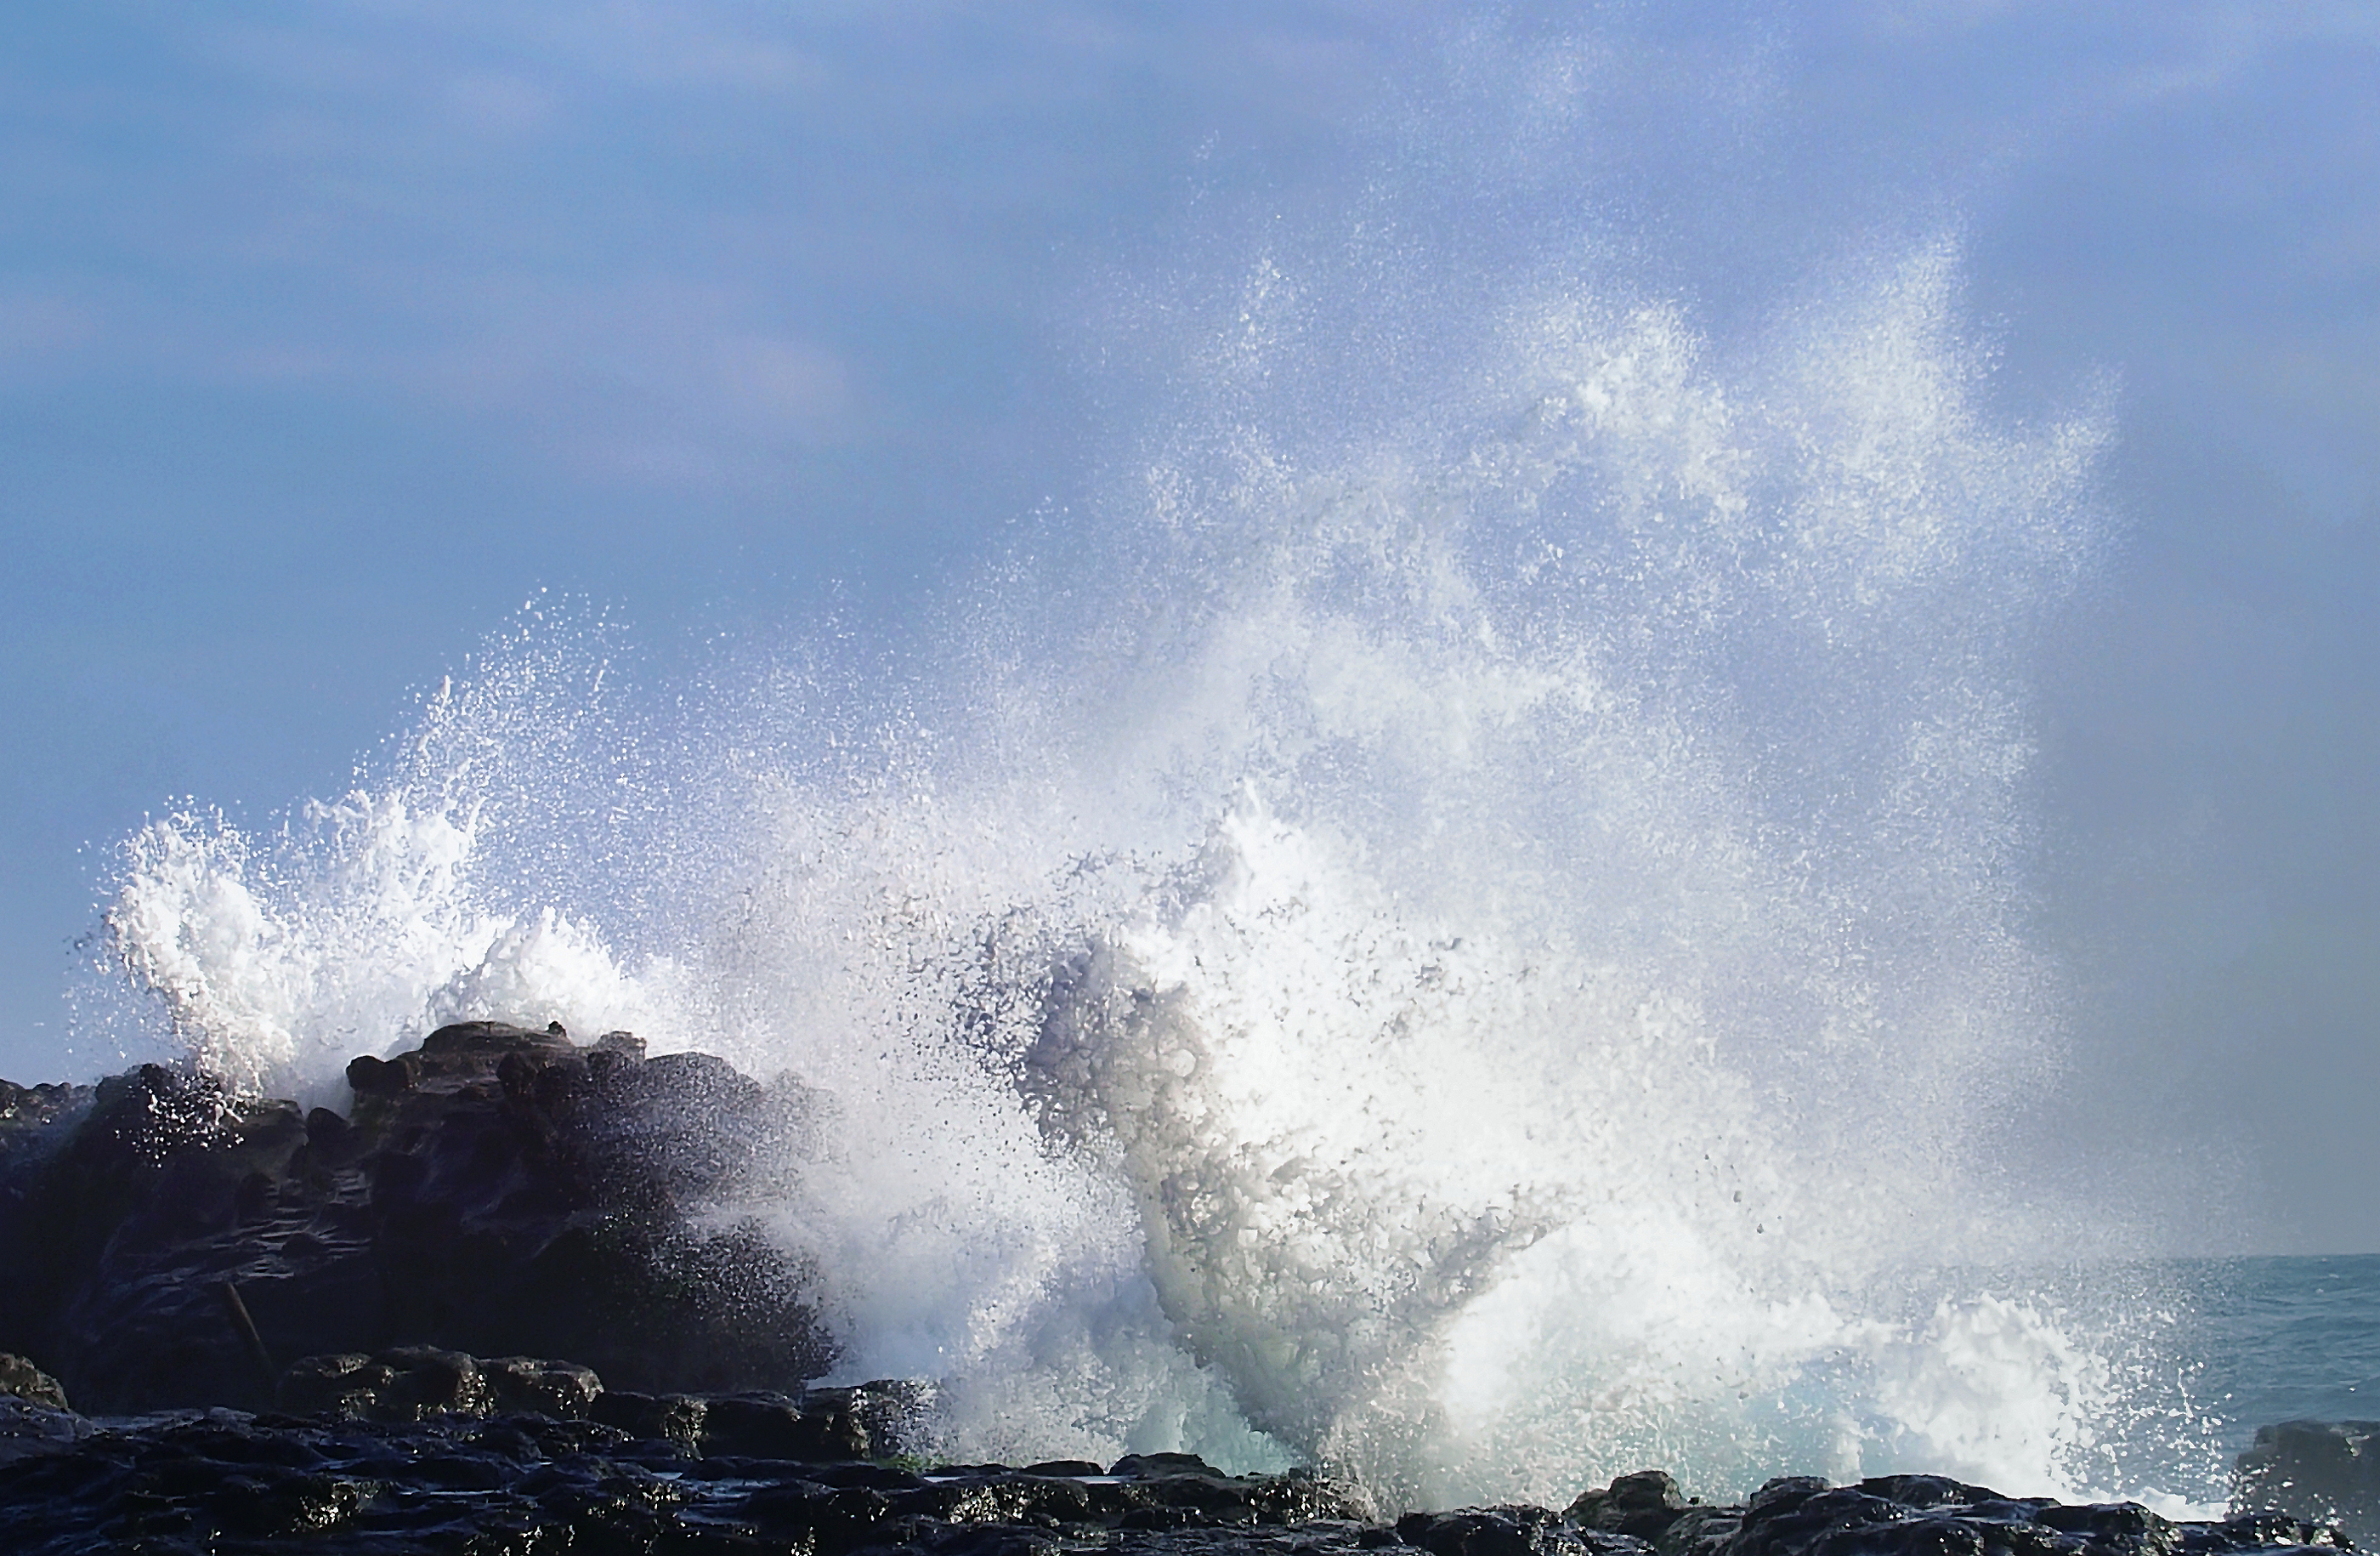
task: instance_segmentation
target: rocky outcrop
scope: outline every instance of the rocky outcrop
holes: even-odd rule
[[[583,1419],[603,1389],[591,1368],[570,1363],[516,1356],[485,1360],[430,1346],[413,1346],[370,1355],[350,1353],[301,1359],[283,1374],[277,1392],[283,1410],[391,1422],[419,1421],[440,1416],[486,1416],[502,1412],[538,1414],[559,1419]]]
[[[2348,1544],[2336,1529],[2273,1514],[2204,1523],[2170,1521],[2136,1503],[2064,1504],[2045,1498],[2015,1498],[1936,1476],[1903,1475],[1872,1478],[1843,1488],[1810,1477],[1774,1479],[1752,1496],[1741,1510],[1726,1510],[1735,1526],[1715,1547],[1728,1556],[2225,1556],[2235,1551],[2316,1549],[2330,1556]],[[1659,1546],[1665,1556],[1686,1548],[1665,1532]],[[1694,1533],[1703,1539],[1714,1532],[1707,1524]]]
[[[0,1353],[0,1396],[8,1396],[45,1408],[63,1411],[69,1407],[62,1385],[25,1358],[12,1354]]]
[[[302,1358],[279,1381],[281,1415],[215,1410],[93,1422],[66,1411],[55,1383],[0,1357],[0,1371],[61,1408],[0,1398],[0,1550],[37,1553],[136,1548],[162,1552],[738,1551],[805,1556],[1050,1556],[1092,1549],[1149,1556],[1327,1556],[1397,1548],[1443,1556],[2330,1556],[2351,1549],[2335,1529],[2270,1512],[2214,1523],[2173,1523],[2137,1504],[2066,1505],[1927,1476],[1888,1476],[1840,1488],[1810,1477],[1773,1479],[1742,1505],[1710,1506],[1687,1498],[1666,1472],[1642,1471],[1582,1494],[1560,1513],[1528,1504],[1413,1513],[1384,1526],[1359,1489],[1310,1473],[1234,1477],[1187,1453],[1133,1454],[1114,1464],[929,1465],[906,1457],[929,1395],[923,1385],[894,1381],[803,1392],[657,1394],[607,1390],[594,1370],[576,1363],[417,1347]]]
[[[0,1466],[30,1455],[64,1451],[91,1434],[91,1424],[69,1409],[66,1396],[58,1382],[22,1357],[0,1352]]]
[[[750,1224],[717,1223],[718,1207],[766,1193],[809,1103],[795,1088],[763,1086],[704,1054],[650,1057],[625,1033],[582,1047],[562,1033],[478,1022],[445,1027],[395,1058],[355,1061],[349,1112],[229,1098],[210,1078],[155,1064],[84,1088],[5,1088],[0,1106],[0,1347],[38,1358],[87,1410],[121,1414],[179,1405],[271,1405],[277,1356],[382,1353],[412,1343],[482,1355],[568,1355],[634,1388],[795,1389],[826,1370],[832,1351],[805,1297],[810,1273]]]
[[[805,1389],[797,1397],[769,1390],[721,1394],[653,1394],[607,1389],[593,1369],[571,1362],[517,1356],[489,1359],[418,1345],[370,1356],[350,1354],[302,1358],[282,1376],[277,1403],[286,1412],[395,1424],[504,1415],[535,1415],[559,1420],[595,1420],[642,1440],[673,1441],[695,1456],[724,1454],[808,1462],[890,1457],[904,1452],[930,1391],[906,1380],[883,1380],[850,1387]]]
[[[1400,1539],[1440,1556],[2228,1556],[2230,1552],[2315,1550],[2331,1556],[2347,1545],[2335,1528],[2278,1515],[2244,1516],[2219,1523],[2174,1523],[2135,1503],[2062,1504],[2049,1499],[2009,1498],[1987,1489],[1931,1476],[1890,1476],[1840,1487],[1812,1477],[1770,1480],[1742,1505],[1708,1506],[1685,1499],[1666,1473],[1646,1470],[1583,1494],[1560,1515],[1528,1506],[1410,1514],[1395,1526]]]
[[[126,1423],[58,1451],[0,1466],[0,1548],[27,1556],[114,1549],[197,1552],[771,1552],[832,1556],[877,1549],[964,1556],[1033,1556],[1063,1549],[1322,1551],[1395,1543],[1394,1534],[1367,1523],[1368,1506],[1351,1489],[1306,1474],[1235,1478],[1184,1454],[1150,1455],[1099,1465],[923,1466],[843,1456],[764,1452],[749,1435],[686,1443],[593,1420],[450,1412],[399,1424],[323,1416],[302,1420],[219,1410]],[[736,1414],[711,1399],[711,1417]]]
[[[1442,1556],[2221,1556],[2248,1551],[2315,1551],[2329,1556],[2350,1547],[2333,1527],[2268,1513],[2205,1523],[2173,1523],[2135,1503],[2062,1504],[2049,1499],[2007,1497],[1985,1488],[1932,1476],[1884,1476],[1840,1488],[1813,1477],[1770,1480],[1742,1505],[1708,1506],[1683,1498],[1668,1474],[1647,1470],[1580,1496],[1562,1515],[1529,1506],[1409,1514],[1394,1526],[1399,1540]]]
[[[2260,1428],[2251,1448],[2238,1458],[2230,1504],[2235,1513],[2270,1511],[2336,1525],[2365,1547],[2380,1547],[2380,1422],[2295,1420]]]
[[[1515,1505],[1411,1514],[1383,1526],[1359,1489],[1310,1473],[1234,1477],[1184,1453],[1135,1454],[1109,1466],[1068,1461],[1026,1466],[928,1465],[883,1457],[887,1440],[868,1439],[873,1457],[844,1453],[869,1411],[903,1409],[906,1393],[869,1387],[802,1397],[680,1398],[698,1425],[692,1436],[652,1424],[690,1419],[649,1399],[606,1413],[603,1392],[586,1419],[467,1408],[393,1421],[329,1413],[302,1419],[216,1410],[129,1422],[0,1467],[0,1548],[34,1556],[113,1548],[174,1552],[771,1552],[788,1556],[1045,1556],[1095,1550],[1141,1556],[1327,1556],[1398,1548],[1444,1556],[2127,1556],[2339,1555],[2335,1531],[2277,1515],[2173,1524],[2133,1503],[2070,1507],[1927,1476],[1886,1477],[1842,1488],[1807,1477],[1772,1481],[1742,1506],[1707,1507],[1682,1497],[1668,1476],[1647,1471],[1581,1497],[1563,1512]],[[800,1424],[813,1416],[843,1423],[820,1433]]]

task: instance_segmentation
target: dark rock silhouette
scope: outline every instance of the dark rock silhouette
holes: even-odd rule
[[[2328,1556],[2348,1544],[2335,1528],[2277,1516],[2244,1517],[2217,1522],[2172,1522],[2136,1503],[2062,1504],[2047,1498],[2011,1498],[1985,1488],[1934,1476],[1896,1474],[1839,1488],[1806,1476],[1771,1480],[1739,1508],[1694,1527],[1691,1541],[1677,1538],[1689,1526],[1683,1513],[1659,1540],[1664,1555],[1710,1541],[1719,1520],[1735,1525],[1713,1548],[1730,1556],[1983,1556],[2017,1551],[2031,1556],[2221,1556],[2235,1551],[2319,1548]]]
[[[90,1423],[70,1410],[60,1384],[22,1357],[0,1352],[0,1466],[27,1456],[67,1450],[92,1432]]]
[[[1232,1477],[1186,1454],[1149,1455],[1123,1461],[1103,1476],[1097,1465],[921,1466],[826,1453],[778,1452],[815,1416],[810,1447],[847,1441],[870,1413],[903,1407],[903,1392],[871,1386],[774,1401],[746,1396],[742,1425],[687,1442],[589,1419],[433,1411],[400,1423],[324,1414],[303,1419],[219,1410],[148,1418],[0,1465],[0,1547],[18,1556],[124,1549],[179,1552],[769,1552],[827,1556],[887,1548],[941,1556],[1038,1556],[1061,1550],[1349,1551],[1396,1542],[1356,1491],[1313,1475]],[[710,1417],[733,1416],[734,1398],[705,1399]]]
[[[563,1033],[478,1022],[440,1028],[411,1052],[351,1064],[352,1112],[230,1099],[212,1078],[154,1064],[83,1088],[0,1089],[0,1348],[35,1357],[87,1411],[116,1414],[179,1405],[271,1405],[274,1358],[431,1345],[471,1354],[565,1355],[635,1388],[793,1389],[825,1371],[832,1353],[806,1299],[810,1273],[750,1224],[713,1226],[705,1213],[767,1185],[782,1141],[802,1130],[808,1099],[789,1086],[762,1087],[714,1057],[683,1053],[648,1059],[625,1033],[580,1047]]]
[[[1840,1488],[1807,1477],[1772,1481],[1741,1506],[1711,1508],[1679,1498],[1668,1477],[1648,1471],[1582,1497],[1562,1513],[1524,1504],[1413,1513],[1384,1526],[1359,1489],[1308,1472],[1234,1477],[1183,1453],[1133,1455],[1113,1465],[938,1465],[809,1451],[854,1428],[871,1387],[775,1404],[780,1421],[816,1412],[851,1417],[789,1453],[748,1437],[681,1436],[535,1413],[430,1412],[412,1421],[188,1413],[129,1423],[0,1465],[0,1548],[34,1556],[103,1549],[230,1552],[599,1551],[1033,1556],[1102,1550],[1132,1556],[1329,1556],[1400,1547],[1443,1556],[2223,1556],[2251,1551],[2336,1556],[2344,1547],[2334,1530],[2276,1515],[2174,1524],[2134,1503],[2070,1506],[1925,1476],[1884,1477]],[[898,1389],[873,1405],[899,1408]],[[714,1416],[727,1400],[699,1400]]]
[[[2268,1511],[2336,1525],[2362,1545],[2380,1545],[2380,1422],[2294,1420],[2260,1428],[2252,1447],[2238,1458],[2230,1502],[2233,1513]]]
[[[387,1422],[412,1422],[442,1416],[486,1416],[502,1411],[542,1415],[558,1419],[584,1419],[603,1389],[592,1369],[571,1363],[516,1356],[485,1360],[430,1346],[411,1346],[371,1356],[350,1353],[300,1359],[282,1375],[277,1392],[280,1408],[295,1413],[329,1415]]]
[[[68,1409],[67,1400],[61,1385],[25,1358],[12,1354],[0,1353],[0,1395],[18,1399],[42,1407],[62,1411]]]
[[[1650,1540],[1658,1539],[1690,1506],[1674,1479],[1665,1471],[1649,1470],[1618,1477],[1605,1489],[1585,1491],[1566,1510],[1565,1517],[1577,1527]]]

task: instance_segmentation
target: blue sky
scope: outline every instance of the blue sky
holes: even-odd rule
[[[2040,930],[2070,963],[2089,1034],[2082,1075],[2126,1114],[2158,1113],[2243,1141],[2279,1244],[2380,1249],[2363,1148],[2380,1096],[2380,830],[2374,822],[2380,650],[2380,23],[2362,6],[1934,4],[1540,6],[1497,10],[1411,5],[408,5],[19,6],[0,30],[0,1075],[38,1080],[62,1065],[61,1000],[112,842],[185,795],[260,821],[302,796],[335,792],[410,705],[540,590],[585,600],[632,627],[662,669],[708,638],[835,613],[895,635],[1026,514],[1065,502],[1105,444],[1131,432],[1142,387],[1104,348],[1135,278],[1234,261],[1269,218],[1346,205],[1398,151],[1413,115],[1479,116],[1484,157],[1533,154],[1493,136],[1489,104],[1560,78],[1585,106],[1500,215],[1448,198],[1411,213],[1520,247],[1576,223],[1725,337],[1851,254],[1948,232],[1965,252],[1969,309],[2000,347],[1995,390],[2020,417],[2115,385],[2117,553],[2042,646],[2046,853]]]

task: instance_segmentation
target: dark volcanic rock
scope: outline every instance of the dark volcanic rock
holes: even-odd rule
[[[1473,1508],[1447,1513],[1414,1513],[1397,1521],[1394,1531],[1404,1543],[1425,1549],[1434,1556],[1651,1556],[1653,1548],[1640,1538],[1575,1525],[1547,1509],[1525,1505],[1511,1505],[1489,1508]]]
[[[991,1466],[915,1468],[861,1459],[808,1460],[742,1453],[690,1455],[680,1441],[537,1415],[429,1416],[412,1423],[264,1416],[221,1410],[123,1422],[70,1448],[0,1467],[0,1549],[29,1556],[117,1548],[176,1552],[743,1551],[834,1556],[868,1550],[961,1556],[1092,1549],[1177,1552],[1270,1550],[1313,1556],[1394,1542],[1354,1492],[1310,1475],[1235,1478],[1201,1466],[1140,1465],[1141,1473],[1059,1475]],[[786,1402],[802,1410],[864,1416],[872,1386]]]
[[[0,1352],[0,1465],[29,1455],[62,1451],[91,1435],[91,1424],[71,1411],[60,1384],[22,1357]]]
[[[61,1384],[23,1357],[0,1352],[0,1395],[10,1396],[53,1410],[65,1411],[69,1407]]]
[[[2234,1474],[2230,1510],[2237,1515],[2267,1512],[2338,1525],[2360,1543],[2380,1545],[2380,1422],[2295,1420],[2260,1428],[2252,1447],[2239,1458]]]
[[[352,1353],[302,1359],[283,1373],[277,1396],[282,1409],[384,1421],[417,1421],[442,1416],[486,1416],[501,1412],[538,1414],[559,1419],[585,1419],[603,1387],[592,1369],[569,1363],[516,1356],[483,1360],[430,1346],[401,1347],[372,1357]]]
[[[2226,1556],[2252,1550],[2338,1556],[2332,1531],[2277,1515],[2210,1524],[2170,1524],[2137,1505],[2063,1506],[1929,1477],[1888,1477],[1840,1489],[1808,1478],[1772,1482],[1742,1507],[1714,1509],[1682,1500],[1666,1476],[1641,1474],[1579,1499],[1567,1513],[1512,1505],[1408,1514],[1387,1527],[1357,1490],[1307,1472],[1245,1477],[1224,1475],[1188,1454],[1137,1454],[1111,1466],[1057,1461],[1026,1468],[771,1455],[749,1420],[714,1440],[698,1425],[731,1400],[686,1395],[655,1419],[698,1429],[650,1431],[601,1419],[622,1395],[598,1393],[596,1420],[558,1419],[538,1413],[431,1413],[411,1421],[250,1416],[224,1410],[106,1423],[107,1429],[0,1467],[0,1550],[37,1556],[104,1549],[222,1552],[771,1552],[785,1556],[1012,1556],[1111,1550],[1133,1556],[1331,1556],[1401,1547],[1439,1556],[1643,1556],[1708,1546],[1730,1556],[1961,1552],[1982,1556]],[[910,1407],[902,1385],[869,1385],[773,1400],[742,1396],[763,1414],[850,1417]],[[1658,1513],[1664,1522],[1658,1542],[1600,1525]],[[425,1356],[410,1364],[461,1373],[455,1360]]]
[[[2283,1518],[2235,1519],[2221,1523],[2175,1524],[2135,1503],[2068,1505],[2046,1499],[2018,1499],[1939,1477],[1906,1475],[1875,1477],[1840,1488],[1809,1477],[1771,1481],[1748,1500],[1735,1532],[1716,1549],[1726,1556],[2221,1556],[2233,1551],[2320,1548],[2325,1556],[2348,1544],[2334,1528]]]
[[[93,1424],[70,1411],[49,1409],[12,1397],[0,1397],[0,1465],[26,1457],[66,1451],[92,1434]]]
[[[352,1064],[353,1113],[231,1099],[211,1079],[152,1064],[87,1088],[0,1089],[0,1348],[25,1353],[59,1376],[78,1402],[103,1412],[273,1402],[273,1356],[382,1354],[410,1343],[483,1355],[570,1355],[629,1387],[725,1390],[798,1387],[825,1369],[831,1352],[803,1296],[808,1274],[751,1225],[713,1225],[717,1206],[765,1187],[775,1141],[803,1127],[805,1099],[785,1088],[764,1088],[708,1055],[646,1058],[625,1033],[580,1047],[564,1034],[476,1022],[439,1029],[412,1052]]]
[[[1565,1516],[1578,1526],[1606,1533],[1624,1535],[1646,1541],[1658,1540],[1689,1507],[1673,1478],[1664,1471],[1645,1470],[1616,1478],[1606,1489],[1585,1492],[1568,1508]]]
[[[282,1411],[390,1425],[530,1414],[556,1420],[591,1420],[641,1441],[672,1442],[689,1455],[834,1464],[899,1453],[918,1418],[926,1390],[903,1380],[805,1390],[797,1396],[771,1392],[658,1397],[628,1391],[607,1391],[594,1370],[573,1363],[526,1357],[478,1358],[460,1353],[417,1345],[370,1355],[346,1354],[304,1358],[284,1373],[277,1396]],[[1103,1473],[1094,1465],[1072,1467],[1067,1473]]]
[[[35,1139],[45,1127],[87,1110],[92,1097],[92,1088],[62,1084],[46,1084],[26,1088],[0,1079],[0,1161]]]
[[[1360,1490],[1310,1473],[1234,1477],[1187,1453],[1138,1453],[1114,1463],[928,1466],[902,1457],[929,1399],[917,1383],[808,1389],[831,1356],[803,1296],[808,1275],[752,1226],[721,1222],[723,1207],[775,1197],[807,1101],[698,1054],[650,1058],[625,1034],[582,1048],[564,1034],[482,1023],[441,1028],[414,1052],[354,1064],[352,1113],[231,1098],[208,1078],[153,1064],[88,1088],[0,1088],[0,1551],[295,1552],[774,1552],[785,1556],[1035,1556],[1098,1550],[1127,1556],[1329,1556],[1403,1546],[1436,1556],[2204,1556],[2352,1549],[2324,1519],[2369,1515],[2380,1426],[2295,1423],[2267,1430],[2241,1463],[2236,1508],[2269,1509],[2216,1523],[2172,1523],[2136,1504],[2066,1506],[1932,1477],[1773,1480],[1741,1506],[1704,1506],[1656,1469],[1622,1477],[1556,1511],[1522,1504],[1413,1513],[1384,1526]]]

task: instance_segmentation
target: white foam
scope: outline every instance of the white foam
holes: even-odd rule
[[[2025,1494],[2046,1494],[2071,1500],[2093,1489],[2075,1476],[2095,1445],[2095,1421],[2113,1401],[2112,1370],[2106,1360],[2080,1345],[2032,1303],[1986,1294],[1961,1303],[1942,1298],[1922,1329],[1876,1336],[1874,1403],[1885,1424],[1881,1438],[1863,1457],[1863,1467],[1947,1474]]]
[[[634,977],[614,960],[590,930],[548,906],[522,914],[493,909],[470,882],[478,823],[468,812],[419,807],[408,794],[374,796],[358,791],[335,803],[307,806],[294,829],[260,845],[214,816],[187,812],[154,821],[126,844],[124,874],[106,916],[111,942],[129,977],[160,999],[169,1026],[200,1063],[240,1089],[318,1098],[328,1093],[350,1056],[394,1051],[449,1020],[500,1017],[531,1007],[588,1033],[654,1026],[658,1002],[687,1007],[674,967],[650,960]]]

